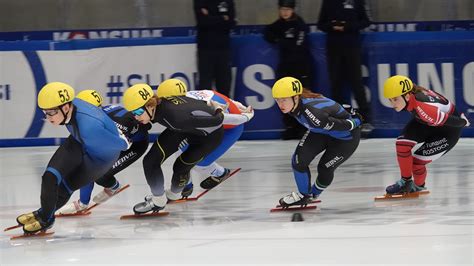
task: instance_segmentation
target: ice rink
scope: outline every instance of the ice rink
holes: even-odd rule
[[[291,156],[296,146],[297,141],[239,141],[219,162],[227,168],[242,167],[241,171],[195,202],[167,205],[170,216],[122,221],[120,215],[131,214],[133,205],[141,201],[149,191],[143,174],[141,160],[117,175],[122,183],[129,183],[131,187],[104,204],[94,209],[91,215],[83,217],[58,218],[53,229],[55,233],[52,237],[9,240],[11,235],[21,233],[20,229],[1,233],[0,265],[21,264],[31,265],[140,264],[166,265],[170,264],[235,265],[276,264],[287,265],[380,264],[474,265],[474,139],[461,139],[455,148],[446,155],[428,166],[427,186],[431,194],[416,199],[374,203],[374,196],[383,195],[385,187],[399,178],[394,139],[362,140],[357,152],[336,171],[334,182],[322,195],[318,209],[302,212],[304,222],[291,222],[292,212],[269,213],[281,197],[296,189],[290,163]],[[41,176],[56,147],[0,148],[0,206],[1,210],[0,221],[2,228],[14,225],[17,215],[37,209],[39,204]],[[170,177],[171,159],[164,166],[166,176]],[[313,179],[316,175],[317,161],[312,161]],[[195,179],[195,195],[200,192],[198,185],[201,180]],[[93,195],[102,189],[96,185]],[[76,192],[71,199],[79,198]]]

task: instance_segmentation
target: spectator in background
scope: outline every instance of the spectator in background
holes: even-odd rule
[[[295,7],[296,5],[295,0],[278,0],[279,10],[279,18],[271,24],[265,27],[264,32],[264,36],[265,40],[279,46],[279,61],[276,80],[286,77],[292,77],[300,80],[305,89],[311,89],[313,76],[312,61],[307,35],[309,31],[308,27],[303,19],[295,13]],[[287,114],[283,114],[283,121],[285,125],[285,131],[283,132],[282,139],[300,139],[307,129],[299,123],[292,117]]]
[[[332,92],[332,98],[337,102],[344,103],[344,93],[342,90],[345,81],[349,82],[360,112],[363,115],[365,122],[362,126],[362,134],[368,135],[373,129],[371,122],[371,109],[362,83],[361,70],[361,48],[359,31],[369,26],[370,22],[365,9],[365,0],[323,0],[318,22],[319,29],[327,33],[326,47],[327,55],[327,62],[330,84]]]
[[[194,0],[194,10],[197,22],[197,50],[199,82],[199,90],[205,90],[214,89],[223,94],[229,96],[231,81],[231,61],[230,38],[230,31],[236,23],[235,18],[234,0]]]

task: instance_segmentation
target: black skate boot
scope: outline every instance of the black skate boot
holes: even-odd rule
[[[224,172],[221,176],[217,177],[210,176],[203,180],[200,184],[201,188],[206,189],[211,189],[218,185],[219,184],[224,180],[229,177],[230,173],[230,169],[225,168]]]
[[[292,193],[280,199],[279,202],[282,208],[286,208],[290,206],[300,205],[301,206],[305,206],[311,202],[312,200],[312,196],[310,195],[304,195],[298,192],[292,192]]]
[[[145,197],[145,201],[140,203],[136,204],[133,209],[134,213],[138,215],[143,214],[150,212],[159,212],[159,211],[164,209],[166,205],[167,201],[167,199],[166,194],[159,196],[148,195]]]
[[[413,181],[410,179],[406,179],[400,178],[402,179],[398,180],[395,184],[391,185],[386,188],[386,193],[389,194],[401,194],[417,192],[421,191],[426,189],[424,185],[420,186],[415,185]]]
[[[184,188],[181,193],[183,199],[187,198],[192,194],[193,190],[193,184],[192,182],[188,184],[184,187]]]

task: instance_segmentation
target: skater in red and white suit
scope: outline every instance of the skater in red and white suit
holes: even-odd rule
[[[438,159],[452,149],[456,144],[461,134],[462,128],[471,125],[463,113],[460,114],[456,109],[455,105],[443,96],[438,93],[428,89],[423,88],[414,84],[408,77],[397,75],[389,78],[384,85],[384,97],[388,98],[394,109],[398,112],[405,110],[413,114],[413,118],[405,127],[401,136],[397,138],[396,145],[397,157],[401,175],[401,179],[394,184],[387,187],[385,191],[389,194],[420,191],[425,189],[425,181],[427,174],[426,164]]]

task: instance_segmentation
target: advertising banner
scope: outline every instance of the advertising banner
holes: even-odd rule
[[[103,96],[106,104],[121,104],[124,90],[135,83],[149,83],[154,88],[166,78],[182,78],[190,89],[195,89],[198,78],[196,67],[196,46],[192,37],[181,38],[165,38],[158,40],[80,40],[49,43],[50,44],[31,42],[31,46],[16,47],[11,44],[0,44],[0,146],[34,144],[35,140],[51,139],[48,144],[58,143],[56,139],[67,136],[65,127],[54,127],[43,121],[43,113],[36,106],[37,91],[47,82],[60,81],[71,84],[77,91],[85,89],[97,89]],[[459,110],[465,112],[469,119],[474,121],[474,32],[446,32],[442,33],[377,33],[365,34],[363,40],[363,81],[370,96],[374,117],[374,137],[395,137],[408,120],[410,115],[397,113],[388,107],[388,103],[381,95],[383,80],[392,75],[401,74],[410,76],[415,83],[439,92],[455,102]],[[265,42],[260,35],[234,36],[232,41],[233,57],[233,71],[232,94],[235,99],[255,108],[255,116],[245,127],[244,138],[278,138],[282,128],[281,113],[271,95],[271,87],[275,81],[275,70],[278,63],[278,48]],[[315,80],[313,90],[330,97],[326,66],[324,34],[310,34],[314,63]],[[474,127],[463,130],[463,136],[474,136]],[[159,133],[163,128],[154,125],[152,133]]]

